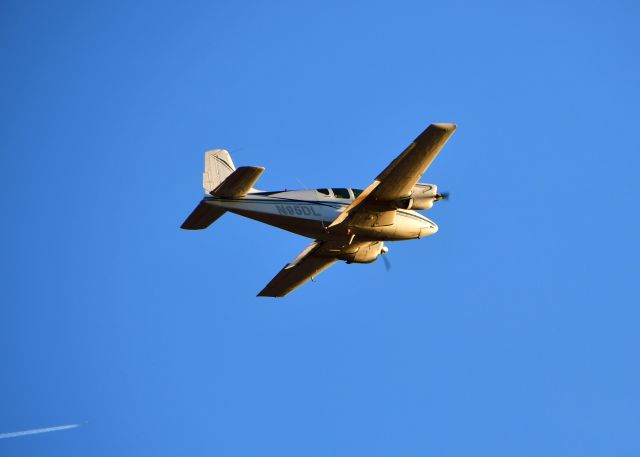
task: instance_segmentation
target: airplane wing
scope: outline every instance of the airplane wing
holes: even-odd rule
[[[354,200],[328,228],[338,225],[361,211],[385,207],[384,203],[409,196],[412,189],[456,129],[456,124],[432,124],[423,132],[394,160],[378,175],[373,183],[365,189],[359,197]]]
[[[327,242],[324,242],[316,240],[310,245],[293,261],[285,266],[258,295],[268,297],[284,297],[295,289],[300,286],[332,265],[338,260],[335,256],[332,256]]]
[[[369,247],[377,242],[354,242],[350,244],[343,242],[317,240],[312,243],[290,263],[285,266],[258,295],[268,297],[284,297],[301,285],[316,276],[339,260],[349,260],[360,250]]]

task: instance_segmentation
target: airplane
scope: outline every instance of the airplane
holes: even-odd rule
[[[437,192],[437,185],[417,182],[455,131],[457,125],[441,123],[431,125],[425,130],[363,190],[352,188],[325,188],[301,190],[263,191],[252,188],[266,168],[254,166],[243,166],[236,169],[228,151],[221,149],[206,151],[205,156],[205,168],[203,176],[204,198],[181,225],[182,230],[204,230],[228,211],[313,239],[312,243],[276,275],[257,296],[264,297],[283,297],[340,260],[350,263],[370,263],[389,251],[384,242],[418,239],[438,232],[438,225],[414,210],[429,210],[434,203],[448,196]]]

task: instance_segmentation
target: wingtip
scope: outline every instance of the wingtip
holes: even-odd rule
[[[449,131],[455,131],[457,127],[457,125],[456,124],[448,123],[434,123],[431,125],[439,129]]]

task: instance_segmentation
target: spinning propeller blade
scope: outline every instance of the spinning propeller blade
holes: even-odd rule
[[[383,259],[386,271],[389,272],[391,268],[391,263],[387,256],[383,255],[382,257]]]

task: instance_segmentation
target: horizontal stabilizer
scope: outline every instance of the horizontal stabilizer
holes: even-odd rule
[[[241,197],[246,195],[265,170],[263,167],[243,166],[233,171],[227,178],[214,189],[210,193],[215,196],[219,197],[228,198]]]
[[[207,204],[203,200],[191,213],[181,226],[182,229],[191,230],[198,230],[205,229],[224,214],[226,210]]]

